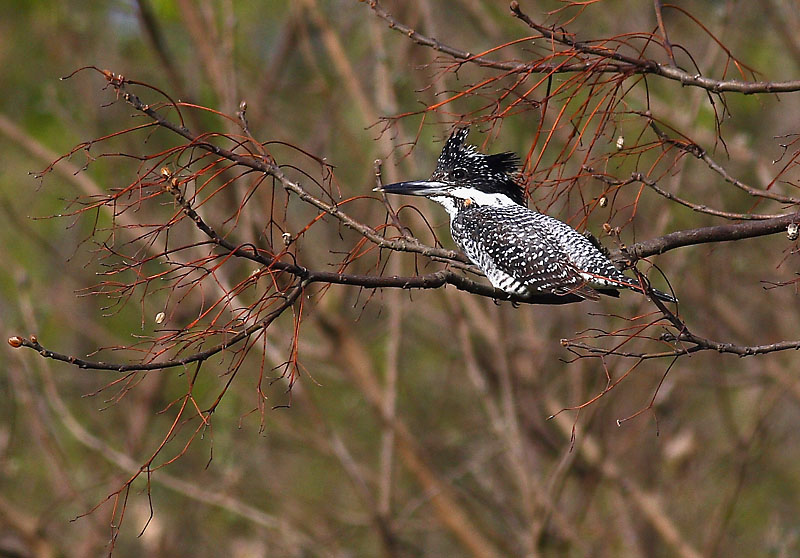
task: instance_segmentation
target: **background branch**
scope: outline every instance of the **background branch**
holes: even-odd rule
[[[787,3],[691,3],[550,2],[536,3],[447,2],[254,3],[211,0],[170,5],[143,1],[125,8],[98,3],[71,9],[45,3],[5,14],[4,43],[9,78],[0,84],[0,143],[3,149],[0,305],[10,344],[0,386],[10,387],[0,414],[0,465],[4,478],[0,554],[73,556],[206,554],[405,558],[422,554],[488,556],[797,555],[798,488],[791,466],[799,460],[797,326],[800,127],[792,29],[799,21]],[[426,200],[385,199],[372,194],[374,185],[428,176],[453,125],[473,125],[470,140],[483,153],[518,152],[528,205],[593,236],[631,276],[681,299],[669,307],[632,292],[581,305],[575,297],[512,297],[494,289],[452,244],[446,213]],[[80,71],[61,83],[54,77],[92,62],[118,71]]]

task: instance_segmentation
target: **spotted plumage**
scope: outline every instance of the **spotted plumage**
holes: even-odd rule
[[[621,273],[593,243],[566,224],[556,219],[526,208],[524,192],[515,180],[519,160],[513,153],[481,154],[474,146],[464,145],[469,128],[458,128],[448,139],[437,162],[437,166],[429,180],[405,182],[383,186],[380,190],[390,193],[423,195],[443,206],[450,216],[452,237],[470,260],[482,269],[489,280],[496,288],[521,296],[539,293],[562,295],[573,294],[583,298],[597,299],[600,293],[618,297],[617,289],[628,288],[644,292],[638,281]],[[674,297],[653,289],[653,296],[674,303]]]

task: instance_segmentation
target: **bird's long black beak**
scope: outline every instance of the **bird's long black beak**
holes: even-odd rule
[[[389,184],[374,188],[373,191],[377,191],[394,194],[423,196],[441,193],[446,184],[438,181],[420,180],[422,181],[411,181]]]

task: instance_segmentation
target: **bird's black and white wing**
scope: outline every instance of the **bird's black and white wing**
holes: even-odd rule
[[[544,232],[535,218],[538,214],[520,206],[491,207],[474,205],[459,212],[451,222],[451,231],[455,241],[472,261],[480,267],[494,286],[504,291],[523,296],[536,292],[564,295],[572,293],[585,298],[598,299],[598,293],[587,285],[587,281],[570,261],[561,247]]]
[[[582,275],[593,287],[626,288],[632,288],[641,291],[641,287],[636,280],[627,276],[617,269],[603,253],[584,236],[565,223],[547,215],[534,212],[530,212],[535,223],[554,242],[561,247],[571,263],[581,271]]]
[[[666,302],[678,302],[673,296],[656,289],[645,290],[638,280],[630,277],[618,270],[610,260],[589,240],[566,224],[552,217],[531,211],[537,224],[547,235],[567,253],[569,260],[581,273],[584,279],[595,289],[601,289],[604,294],[613,294],[616,289],[627,288],[646,294],[650,294]]]

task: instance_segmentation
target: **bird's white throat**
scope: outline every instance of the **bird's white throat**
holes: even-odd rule
[[[450,216],[451,221],[456,216],[463,204],[456,203],[458,200],[465,201],[468,205],[473,203],[479,206],[504,207],[517,205],[514,201],[505,194],[497,193],[489,193],[483,192],[475,188],[456,187],[448,190],[446,194],[429,196],[430,199],[443,206]]]

